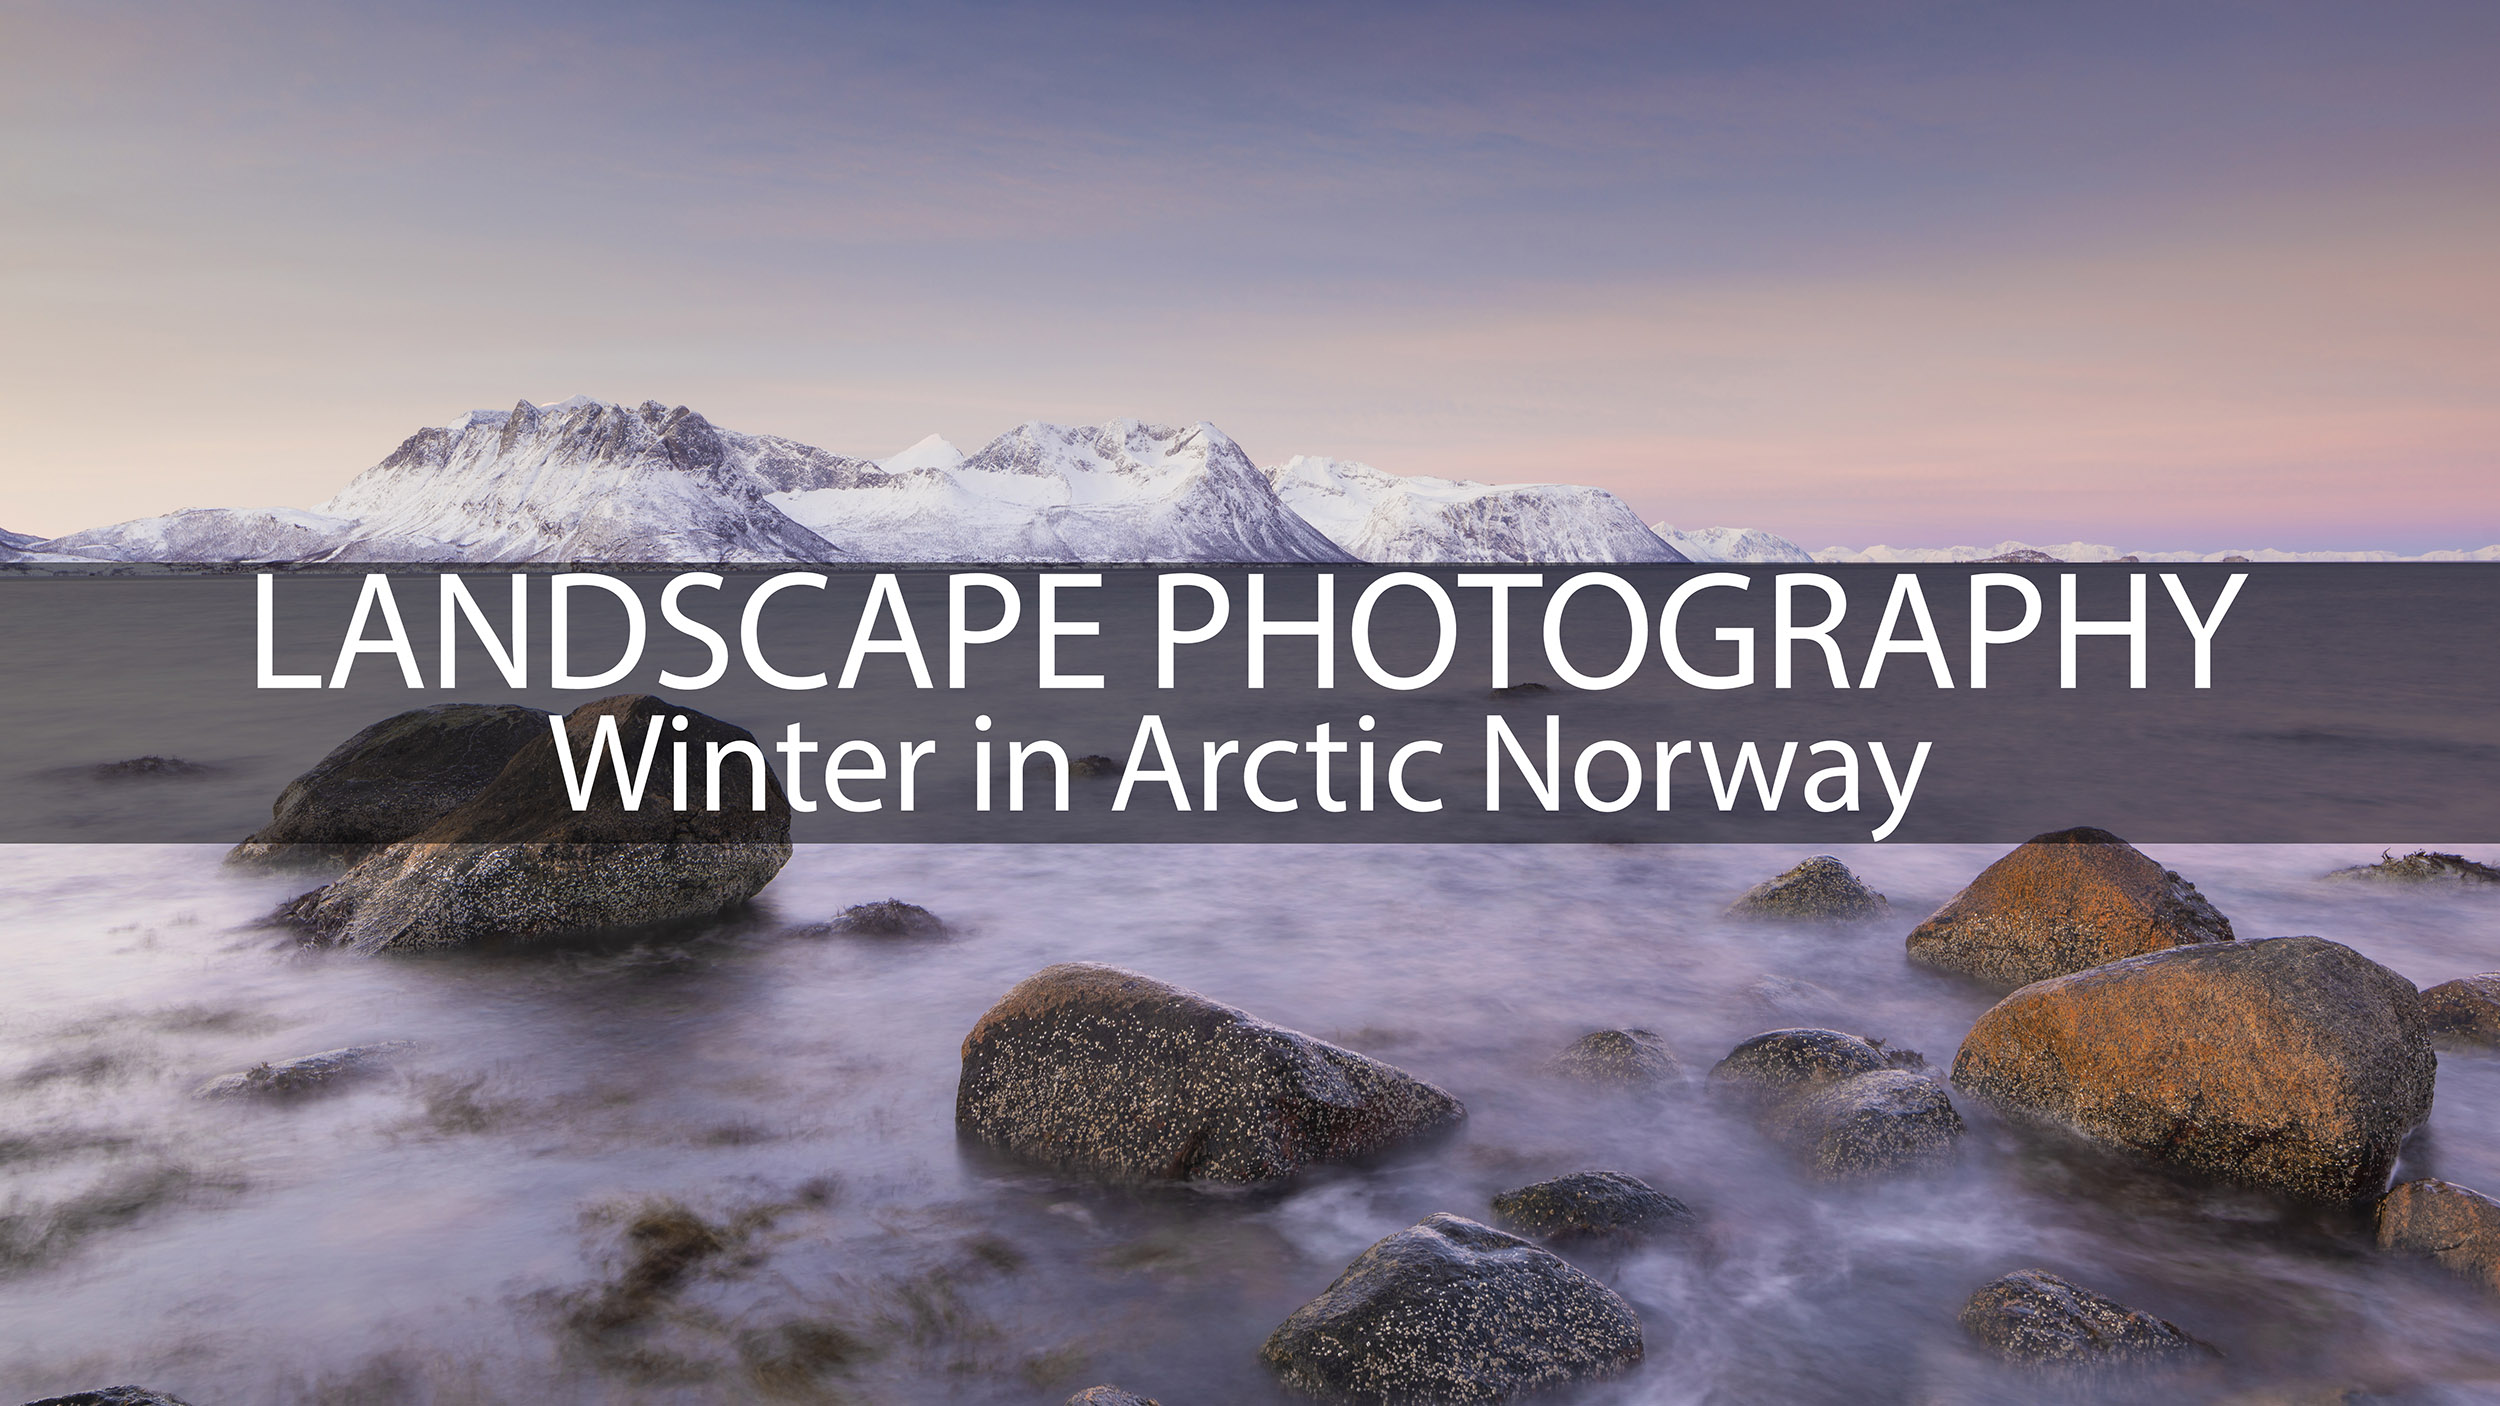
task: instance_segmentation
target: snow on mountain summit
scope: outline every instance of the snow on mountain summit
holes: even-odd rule
[[[1101,425],[1069,427],[1031,420],[965,458],[934,436],[884,462],[880,473],[813,490],[774,494],[771,501],[794,519],[844,542],[859,559],[889,561],[1343,561],[1345,553],[1279,502],[1268,482],[1229,437],[1203,421],[1184,430],[1118,419]]]
[[[1760,529],[1729,527],[1707,527],[1681,531],[1666,521],[1651,525],[1654,531],[1691,561],[1719,563],[1808,563],[1816,558],[1788,539]]]
[[[337,556],[374,560],[366,544],[428,538],[449,544],[463,560],[760,561],[821,560],[840,557],[840,549],[784,516],[764,500],[770,489],[750,468],[777,447],[716,429],[697,412],[652,401],[630,408],[578,397],[543,408],[524,400],[505,413],[473,412],[452,427],[421,429],[320,508],[322,514],[358,520],[356,537]]]
[[[1415,475],[1397,475],[1365,464],[1315,456],[1298,456],[1263,471],[1285,504],[1358,559],[1380,562],[1675,562],[1686,558],[1648,529],[1622,500],[1600,488],[1557,484],[1496,485]]]

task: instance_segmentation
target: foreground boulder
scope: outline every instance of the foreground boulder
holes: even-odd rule
[[[2075,972],[2123,958],[2182,945],[2230,941],[2232,926],[2189,883],[2105,830],[2079,828],[2037,836],[1988,867],[1946,905],[1907,935],[1908,956],[1919,964],[2011,987]]]
[[[1298,1309],[1269,1337],[1261,1353],[1290,1386],[1330,1401],[1446,1403],[1486,1401],[1620,1372],[1643,1356],[1642,1327],[1629,1305],[1598,1281],[1530,1242],[1460,1217],[1440,1212],[1369,1247],[1318,1297]]]
[[[482,791],[524,745],[551,739],[549,714],[524,706],[444,703],[403,712],[374,723],[343,742],[283,789],[272,806],[272,820],[229,852],[230,863],[282,863],[361,859],[377,848],[418,834]]]
[[[1873,1041],[1822,1028],[1771,1031],[1742,1042],[1708,1076],[1714,1094],[1752,1110],[1763,1129],[1828,1178],[1851,1179],[1931,1170],[1950,1160],[1966,1127],[1942,1083],[1924,1071],[1926,1062],[1914,1051],[1888,1050]]]
[[[2374,1197],[2383,1189],[2403,1138],[2430,1112],[2436,1064],[2416,992],[2405,978],[2336,943],[2313,936],[2173,948],[2023,987],[1982,1016],[1961,1046],[1952,1074],[1954,1084],[2014,1115],[2071,1129],[2092,1142],[2219,1179],[2328,1203]]]
[[[2014,1272],[1984,1285],[1966,1303],[1958,1319],[1968,1334],[2013,1362],[2043,1366],[2092,1366],[2200,1354],[2210,1349],[2167,1321],[2127,1307],[2048,1272],[2034,1269]]]
[[[2453,1043],[2500,1047],[2500,972],[2456,979],[2422,991],[2423,1013],[2434,1039]]]
[[[28,1406],[187,1406],[184,1402],[168,1394],[137,1386],[120,1386],[49,1398],[29,1403]]]
[[[1685,1203],[1633,1177],[1613,1171],[1584,1171],[1546,1180],[1492,1197],[1492,1208],[1508,1226],[1520,1232],[1550,1239],[1591,1239],[1633,1241],[1658,1233],[1692,1228],[1697,1218]]]
[[[1745,892],[1729,909],[1731,916],[1815,922],[1846,922],[1881,916],[1889,912],[1888,899],[1867,886],[1835,856],[1814,856]]]
[[[1548,1063],[1548,1072],[1589,1083],[1630,1088],[1657,1088],[1681,1080],[1684,1070],[1678,1057],[1656,1032],[1634,1028],[1596,1031],[1579,1039]]]
[[[340,1048],[258,1065],[209,1080],[195,1090],[195,1097],[206,1099],[262,1097],[283,1098],[332,1089],[385,1069],[394,1054],[410,1047],[409,1041],[389,1041],[366,1045]]]
[[[1160,1179],[1255,1183],[1286,1177],[1303,1165],[1374,1155],[1465,1118],[1456,1098],[1383,1062],[1271,1024],[1188,990],[1100,963],[1051,965],[1016,986],[982,1016],[964,1040],[955,1118],[960,1132],[1012,1153],[1081,1174],[1117,1180]]]
[[[2432,1178],[2398,1184],[2380,1200],[2376,1213],[2377,1241],[2383,1249],[2428,1256],[2447,1268],[2500,1293],[2500,1202],[2458,1185]]]
[[[708,916],[749,899],[775,876],[790,855],[788,803],[769,772],[764,778],[765,808],[750,809],[749,763],[740,755],[725,761],[722,811],[700,809],[706,745],[755,742],[744,729],[650,696],[625,695],[583,705],[565,717],[565,731],[576,768],[587,768],[602,720],[615,723],[628,757],[639,757],[655,722],[663,740],[636,809],[626,807],[613,768],[600,768],[584,809],[574,809],[551,728],[520,749],[486,787],[414,836],[372,854],[329,885],[289,903],[279,916],[304,928],[316,939],[363,952],[448,947],[491,938],[530,938]],[[693,809],[673,810],[668,747],[681,742],[689,749]],[[669,720],[683,716],[688,727],[677,731]]]
[[[2330,872],[2326,878],[2338,881],[2370,881],[2407,884],[2443,884],[2488,885],[2500,884],[2500,869],[2455,854],[2418,850],[2398,858],[2384,853],[2381,860],[2374,864],[2348,867]]]

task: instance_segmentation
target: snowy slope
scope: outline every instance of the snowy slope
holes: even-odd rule
[[[475,411],[449,426],[421,430],[321,507],[321,513],[358,523],[336,559],[383,559],[392,544],[429,538],[449,544],[462,559],[476,561],[815,561],[841,558],[839,548],[789,519],[765,500],[777,480],[801,488],[855,472],[856,462],[793,442],[720,432],[696,412],[651,401],[630,408],[578,397],[543,409],[523,400],[509,412]]]
[[[1680,561],[1684,557],[1645,526],[1623,501],[1603,489],[1553,484],[1502,485],[1394,474],[1368,465],[1314,456],[1298,456],[1264,471],[1282,502],[1359,560],[1382,562],[1595,562]]]
[[[1681,531],[1668,522],[1653,524],[1656,533],[1691,561],[1719,563],[1791,563],[1812,562],[1815,558],[1790,540],[1760,529],[1728,527],[1707,527]]]
[[[1070,427],[1028,421],[966,458],[934,436],[842,484],[772,495],[772,503],[806,526],[844,543],[857,559],[879,561],[1220,561],[1275,562],[1347,560],[1345,553],[1279,502],[1268,482],[1229,438],[1205,422],[1182,430],[1116,419],[1103,425]]]
[[[193,508],[71,534],[42,544],[45,552],[93,559],[158,562],[221,561],[246,562],[286,562],[327,559],[357,538],[360,525],[352,519],[289,508]],[[439,541],[420,538],[391,542],[391,550],[364,559],[422,561],[455,559],[456,553]]]

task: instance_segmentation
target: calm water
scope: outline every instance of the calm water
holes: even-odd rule
[[[1650,1103],[1549,1084],[1535,1065],[1586,1030],[1630,1023],[1665,1032],[1696,1076],[1741,1037],[1787,1024],[1827,1023],[1915,1047],[1944,1064],[1988,996],[1905,965],[1900,936],[1999,851],[1935,846],[1843,852],[1896,906],[1892,920],[1841,933],[1729,926],[1716,915],[1739,890],[1802,856],[1776,847],[1256,848],[913,847],[804,849],[750,913],[677,942],[389,961],[300,952],[252,921],[307,881],[226,872],[215,847],[0,847],[0,1383],[17,1396],[144,1380],[205,1406],[303,1402],[1055,1401],[1077,1386],[1114,1380],[1178,1406],[1284,1399],[1254,1356],[1265,1333],[1369,1243],[1438,1209],[1485,1216],[1493,1192],[1582,1167],[1626,1170],[1692,1202],[1709,1221],[1699,1242],[1582,1260],[1639,1307],[1651,1348],[1638,1372],[1575,1398],[1595,1402],[1968,1402],[2042,1399],[1971,1354],[1952,1321],[1962,1297],[1998,1272],[2041,1265],[2172,1319],[2227,1354],[2161,1388],[2163,1400],[2221,1400],[2262,1386],[2362,1386],[2417,1402],[2500,1399],[2500,1308],[2437,1271],[2373,1256],[2357,1228],[2027,1147],[1977,1111],[1961,1165],[1944,1179],[1866,1188],[1820,1186],[1691,1092]],[[1045,963],[1071,958],[1129,965],[1390,1060],[1461,1095],[1474,1115],[1462,1135],[1381,1167],[1322,1173],[1270,1196],[1102,1191],[995,1164],[958,1149],[950,1120],[960,1038],[1002,990]],[[2307,932],[2341,939],[2423,983],[2500,966],[2500,900],[2316,884],[2313,875],[2372,855],[2322,847],[2155,847],[2252,936]],[[2436,1113],[2405,1168],[2500,1190],[2500,1059],[2443,1054]],[[397,1070],[334,1096],[278,1105],[195,1102],[200,1080],[262,1060],[386,1038],[416,1042]],[[942,942],[799,936],[788,929],[888,895],[924,903],[958,927]],[[719,1248],[675,1276],[632,1260],[626,1224],[674,1204],[703,1219]],[[2124,1382],[2081,1399],[2141,1400]]]

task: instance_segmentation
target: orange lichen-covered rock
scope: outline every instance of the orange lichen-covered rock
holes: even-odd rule
[[[2405,978],[2339,944],[2314,936],[2172,948],[2029,985],[2008,996],[1976,1022],[1953,1063],[1954,1085],[2010,1113],[2066,1127],[2097,1143],[2227,1181],[2330,1203],[2372,1197],[2383,1189],[2402,1140],[2430,1111],[2436,1066],[2416,990]]]
[[[2500,1292],[2500,1202],[2458,1185],[2435,1179],[2425,1179],[2398,1184],[2380,1200],[2376,1214],[2378,1244],[2381,1248],[2429,1256],[2447,1268]]]
[[[2231,924],[2187,882],[2106,830],[2078,828],[2037,836],[1982,871],[1969,885],[1907,936],[1912,961],[2012,987],[2179,945],[2233,940]]]
[[[1069,963],[1048,967],[1015,986],[981,1017],[963,1043],[957,1106],[958,1130],[1014,1154],[1079,1173],[1115,1180],[1166,1179],[1254,1183],[1286,1177],[1305,1164],[1367,1156],[1465,1118],[1465,1108],[1452,1096],[1383,1062],[1269,1023],[1188,990],[1101,963]]]
[[[2423,990],[2424,1014],[2435,1039],[2462,1044],[2500,1046],[2500,972],[2456,979]]]

